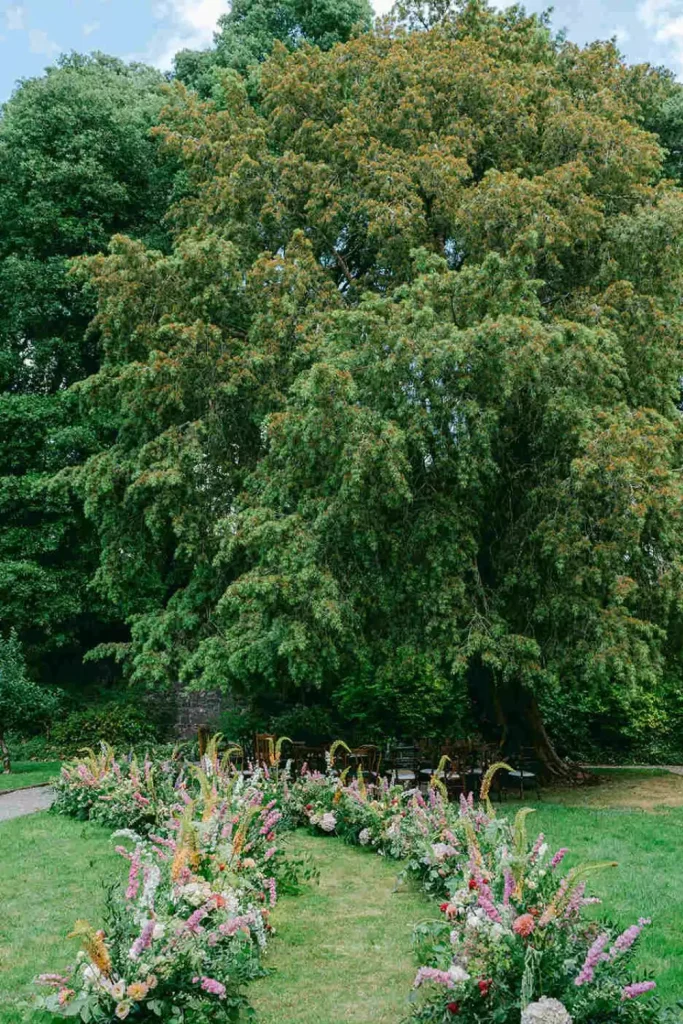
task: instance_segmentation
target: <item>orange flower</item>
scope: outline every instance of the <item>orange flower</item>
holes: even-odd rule
[[[148,993],[148,987],[145,983],[137,982],[128,986],[127,993],[128,996],[135,1001],[140,1001],[144,1000]]]
[[[512,926],[514,932],[522,937],[526,937],[533,933],[535,929],[535,920],[531,913],[527,913],[517,917]]]

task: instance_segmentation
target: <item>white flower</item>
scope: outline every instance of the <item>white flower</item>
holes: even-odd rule
[[[541,860],[545,857],[549,849],[548,844],[544,842],[539,848],[538,853],[538,859]]]
[[[481,918],[474,913],[468,913],[466,920],[466,926],[471,929],[477,930],[482,927],[482,922]]]
[[[457,983],[465,982],[469,980],[471,976],[463,967],[458,964],[454,964],[449,968],[448,973],[454,982]]]
[[[531,1003],[521,1012],[521,1024],[573,1024],[571,1016],[563,1004],[555,999],[543,997],[537,1002]]]
[[[127,1000],[124,1002],[119,1002],[115,1010],[115,1015],[118,1019],[123,1020],[127,1018],[132,1008],[132,1003]]]
[[[527,879],[526,884],[527,888],[534,890],[537,888],[537,884],[531,879]]]
[[[371,834],[369,828],[364,828],[359,835],[359,843],[364,846],[369,844],[371,840]]]
[[[330,833],[334,831],[337,823],[335,814],[332,812],[327,812],[322,817],[319,824],[322,830]]]
[[[158,940],[163,938],[166,932],[166,928],[164,924],[156,920],[152,936],[153,940]]]
[[[125,980],[121,979],[114,984],[110,990],[110,994],[113,999],[118,1002],[124,998],[126,993],[126,984]]]

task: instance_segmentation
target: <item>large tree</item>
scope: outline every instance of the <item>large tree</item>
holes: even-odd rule
[[[115,649],[137,680],[175,681],[290,697],[319,694],[358,722],[420,733],[471,712],[534,741],[550,766],[562,770],[544,729],[543,711],[560,707],[567,716],[606,708],[624,720],[646,701],[661,707],[663,681],[676,658],[681,602],[681,426],[679,412],[683,197],[662,175],[663,154],[656,137],[641,128],[652,93],[650,74],[626,68],[610,43],[580,48],[553,38],[543,20],[469,1],[440,8],[405,5],[406,25],[388,24],[327,51],[278,47],[262,68],[256,105],[236,78],[226,77],[219,107],[178,89],[164,120],[167,147],[182,156],[194,193],[175,210],[175,247],[167,256],[123,237],[85,268],[99,297],[96,326],[105,342],[104,366],[81,388],[94,407],[122,418],[114,446],[88,460],[80,479],[102,548],[99,584],[127,613],[133,642]]]
[[[31,666],[47,679],[79,675],[81,654],[108,630],[113,613],[87,585],[98,563],[94,537],[63,471],[80,462],[109,439],[112,425],[94,409],[82,417],[77,394],[68,388],[99,368],[99,342],[87,328],[93,312],[92,301],[69,276],[70,258],[104,249],[113,233],[124,230],[158,245],[166,242],[160,222],[170,198],[171,173],[150,133],[163,102],[164,77],[151,69],[99,55],[88,57],[65,57],[43,77],[22,82],[0,113],[0,624],[15,626],[25,644]]]

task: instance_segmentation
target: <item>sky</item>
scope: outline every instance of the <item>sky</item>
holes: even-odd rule
[[[216,20],[229,8],[229,0],[0,0],[0,102],[8,98],[17,80],[37,75],[62,52],[99,50],[128,59],[140,59],[164,69],[169,68],[174,53],[183,47],[202,48],[210,45]],[[648,61],[669,66],[683,79],[683,0],[555,0],[553,22],[557,29],[564,28],[572,40],[581,43],[594,39],[616,37],[626,58],[633,62]],[[529,11],[540,11],[550,6],[550,0],[527,0],[526,6]],[[386,13],[394,0],[374,0],[377,14]]]

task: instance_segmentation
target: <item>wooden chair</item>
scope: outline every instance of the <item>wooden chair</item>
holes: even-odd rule
[[[393,749],[390,758],[390,777],[393,784],[398,784],[407,787],[413,787],[417,785],[419,777],[419,752],[414,745],[403,745]]]
[[[541,800],[540,779],[540,765],[534,747],[522,747],[516,755],[510,758],[512,770],[508,772],[504,771],[500,772],[502,786],[504,790],[518,790],[520,800],[524,800],[525,790],[535,790],[537,799]]]
[[[356,770],[360,768],[364,778],[368,779],[373,782],[377,780],[381,759],[381,752],[380,748],[372,744],[366,744],[352,751],[351,758],[352,768],[355,764]]]
[[[271,747],[271,742],[274,746],[277,738],[271,734],[255,734],[254,741],[254,765],[270,767]]]

